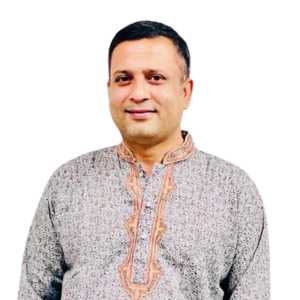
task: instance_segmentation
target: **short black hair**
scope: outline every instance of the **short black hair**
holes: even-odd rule
[[[184,74],[188,79],[190,75],[190,53],[186,42],[174,29],[169,26],[159,22],[147,20],[142,20],[130,24],[118,31],[112,40],[109,49],[108,57],[108,61],[109,75],[110,73],[111,60],[113,51],[117,45],[125,41],[139,40],[145,38],[153,38],[163,36],[170,39],[173,43],[177,49],[178,53],[182,56],[185,62],[185,67]]]

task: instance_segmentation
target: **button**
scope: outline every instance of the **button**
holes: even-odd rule
[[[155,205],[153,201],[145,201],[145,207],[150,208],[154,208]]]
[[[143,240],[147,239],[148,235],[146,232],[141,232],[141,238],[145,239]]]
[[[141,164],[139,162],[138,164],[138,171],[139,177],[144,177],[145,176],[145,172]]]

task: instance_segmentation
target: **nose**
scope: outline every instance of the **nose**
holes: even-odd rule
[[[132,90],[130,96],[130,100],[134,101],[135,102],[141,102],[149,99],[149,92],[147,87],[147,83],[142,79],[138,80],[135,80],[134,84],[132,86]]]

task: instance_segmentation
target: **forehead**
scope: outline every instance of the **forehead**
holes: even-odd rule
[[[163,70],[166,72],[181,72],[182,68],[183,60],[171,40],[165,37],[157,37],[153,38],[146,38],[138,40],[121,42],[113,51],[111,61],[111,74],[119,70],[137,71],[145,69],[158,69]]]

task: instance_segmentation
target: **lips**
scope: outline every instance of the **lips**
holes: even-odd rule
[[[152,118],[157,112],[157,110],[155,109],[149,109],[145,108],[143,109],[125,109],[125,112],[129,114],[130,118],[131,118],[134,120],[146,120]]]
[[[158,112],[154,109],[131,109],[129,110],[125,109],[125,112],[132,113],[141,113],[154,112]]]

